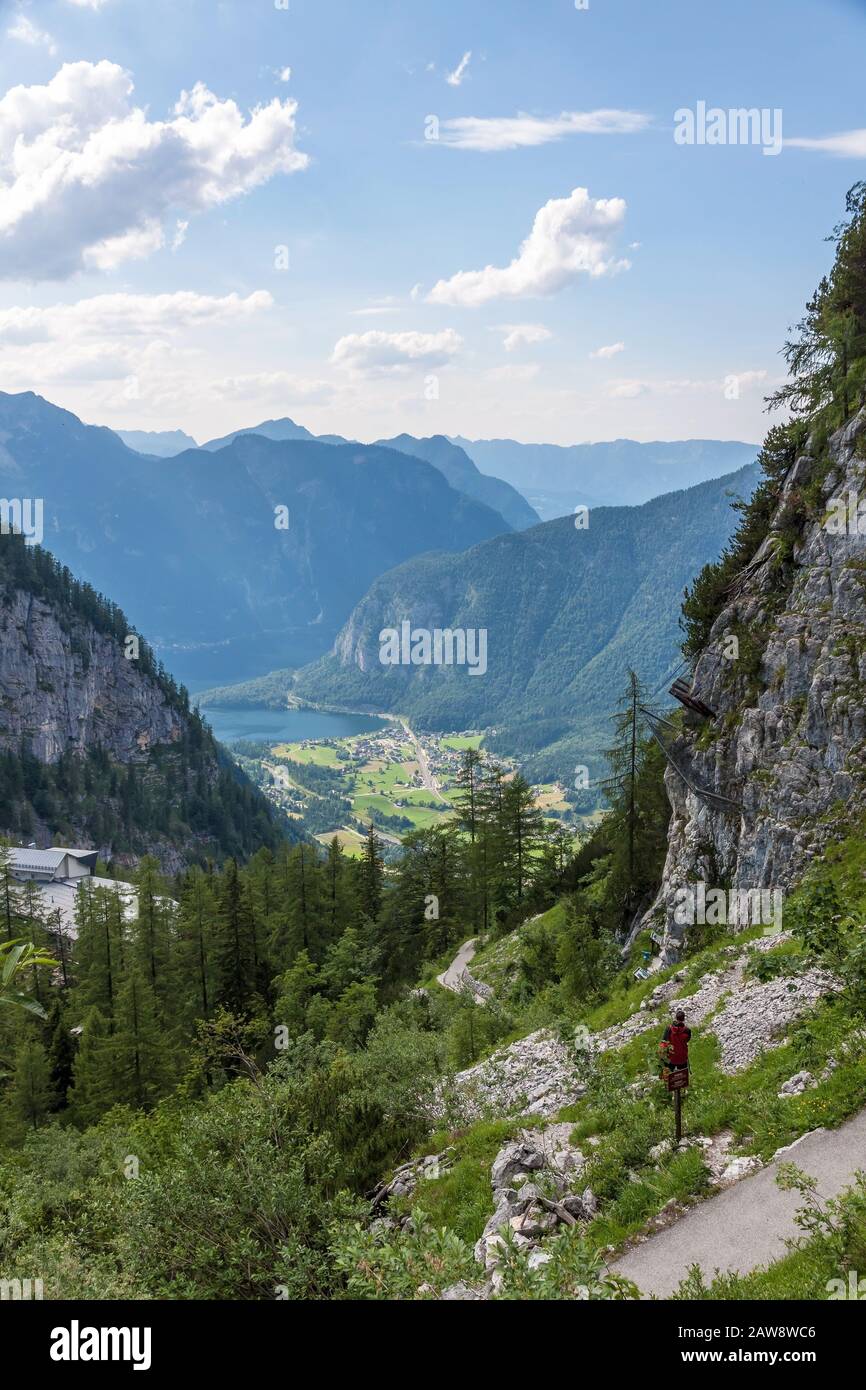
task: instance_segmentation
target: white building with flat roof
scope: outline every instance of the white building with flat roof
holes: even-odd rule
[[[128,920],[134,919],[137,912],[137,893],[133,884],[97,876],[93,874],[99,857],[96,851],[57,847],[41,850],[31,847],[11,847],[8,852],[10,877],[20,883],[32,883],[37,886],[47,913],[59,921],[63,931],[75,935],[75,908],[78,892],[84,883],[89,888],[104,888],[115,892],[121,901],[124,917]]]
[[[32,881],[43,883],[73,880],[93,874],[97,864],[98,854],[94,851],[55,847],[43,850],[32,847],[20,848],[14,847],[9,850],[10,872],[13,878],[21,882]]]

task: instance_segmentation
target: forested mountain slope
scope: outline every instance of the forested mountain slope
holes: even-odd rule
[[[438,729],[496,726],[499,747],[532,757],[531,770],[570,781],[575,761],[595,768],[609,735],[609,712],[632,664],[650,688],[657,686],[678,661],[680,603],[684,586],[706,561],[719,555],[733,528],[732,499],[749,496],[758,477],[753,465],[730,476],[653,500],[641,507],[593,509],[587,529],[578,529],[570,516],[495,539],[459,555],[425,555],[379,577],[340,633],[333,653],[299,674],[294,690],[303,697],[377,710],[392,710],[412,716],[423,727]],[[487,673],[471,676],[466,667],[382,665],[379,633],[406,620],[415,627],[487,630]]]

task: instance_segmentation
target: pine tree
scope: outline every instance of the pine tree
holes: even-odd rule
[[[85,879],[77,890],[75,906],[76,936],[74,947],[74,972],[78,987],[76,996],[84,1010],[95,1006],[109,1022],[113,1020],[120,977],[124,962],[124,909],[118,892],[102,887],[95,888]]]
[[[180,965],[180,979],[187,1006],[197,1016],[205,1018],[210,1014],[216,995],[214,944],[215,901],[210,881],[200,868],[195,867],[190,872],[182,889],[178,921]]]
[[[502,799],[502,818],[501,833],[509,879],[509,898],[519,911],[523,906],[534,870],[534,861],[542,840],[543,822],[541,813],[536,805],[532,789],[519,772],[506,785]]]
[[[225,864],[217,886],[216,945],[215,954],[216,976],[216,991],[215,1002],[240,1015],[246,1014],[252,1006],[256,992],[256,958],[252,915],[245,888],[235,861],[231,858]]]
[[[52,1110],[64,1110],[68,1103],[68,1093],[72,1085],[76,1049],[64,998],[56,995],[51,1005],[46,1022],[46,1029],[49,1037],[48,1058],[50,1073],[50,1085],[54,1099],[52,1105]]]
[[[109,1052],[116,1085],[124,1102],[139,1108],[149,1108],[168,1092],[173,1078],[173,1056],[171,1043],[162,1024],[161,1013],[149,973],[134,963],[127,971],[119,992],[115,1031],[110,1041]]]
[[[371,822],[366,838],[361,864],[360,889],[360,902],[362,911],[370,921],[375,921],[378,917],[381,909],[384,879],[384,863],[381,851],[381,843]]]
[[[131,1098],[122,1096],[113,1063],[112,1044],[108,1021],[97,1007],[91,1007],[85,1017],[73,1066],[73,1084],[67,1096],[72,1118],[82,1128],[96,1123],[106,1111],[121,1100]]]
[[[51,1086],[50,1069],[44,1046],[36,1037],[28,1036],[23,1039],[16,1050],[13,1073],[7,1096],[7,1104],[13,1124],[23,1132],[29,1129],[36,1130],[47,1118],[55,1099]]]

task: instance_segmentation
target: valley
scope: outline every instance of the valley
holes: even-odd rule
[[[347,854],[360,857],[369,827],[373,826],[390,853],[399,848],[401,836],[411,831],[445,825],[454,814],[462,756],[468,749],[483,750],[484,733],[464,730],[453,734],[418,733],[400,716],[355,716],[295,706],[284,711],[246,706],[236,710],[207,703],[206,719],[248,778],[261,789],[271,803],[324,846],[335,836]],[[533,789],[548,819],[576,824],[578,818],[563,786],[551,782]]]
[[[24,1371],[84,1359],[202,1380],[290,1368],[318,1313],[331,1329],[372,1304],[570,1302],[577,1343],[628,1377],[694,1378],[693,1361],[807,1363],[827,1380],[836,1350],[856,1364],[858,1321],[822,1305],[866,1298],[866,180],[866,130],[852,128],[862,84],[863,5],[733,0],[724,8],[616,4],[396,6],[14,0],[0,47],[0,765],[0,1301],[45,1303],[6,1327]],[[684,105],[694,92],[751,102],[713,142]]]

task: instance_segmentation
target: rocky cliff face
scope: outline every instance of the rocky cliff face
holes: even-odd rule
[[[55,763],[63,752],[81,753],[99,747],[120,763],[143,761],[152,745],[175,743],[182,735],[181,715],[170,706],[158,682],[139,670],[134,660],[126,659],[122,645],[81,619],[62,626],[53,606],[30,593],[18,589],[0,603],[0,748],[19,749],[24,739],[40,762]]]
[[[664,928],[664,959],[676,960],[688,927],[677,919],[678,891],[697,882],[722,890],[791,889],[829,840],[866,805],[866,773],[863,763],[866,717],[866,536],[858,532],[856,514],[843,526],[837,521],[866,490],[866,411],[862,411],[822,447],[812,440],[788,472],[769,531],[751,562],[734,583],[695,667],[692,691],[718,715],[704,723],[694,717],[669,750],[695,788],[732,797],[740,809],[725,808],[690,789],[670,766],[665,777],[673,811],[662,887],[644,923]],[[789,559],[779,564],[783,537],[792,513],[805,515]],[[739,655],[733,660],[723,654],[730,634],[739,636]]]
[[[146,642],[133,635],[121,609],[79,582],[47,552],[12,534],[0,537],[0,834],[17,841],[51,844],[59,836],[129,863],[146,853],[155,855],[171,874],[190,863],[233,856],[241,859],[263,846],[274,848],[297,833],[236,767],[189,704],[187,693],[160,666]]]

